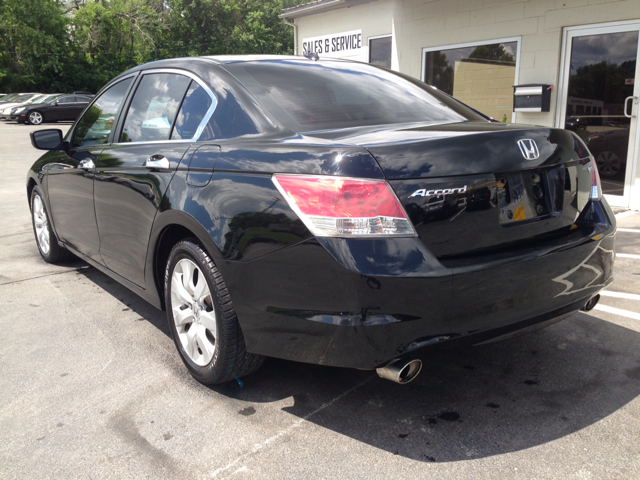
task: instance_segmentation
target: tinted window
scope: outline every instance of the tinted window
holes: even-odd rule
[[[150,74],[143,77],[137,89],[129,108],[120,140],[122,142],[135,142],[161,140],[168,140],[179,107],[190,83],[190,78],[175,74]]]
[[[336,62],[261,62],[231,64],[224,66],[253,93],[281,123],[294,131],[307,131],[384,124],[413,123],[441,124],[484,119],[475,113],[424,84],[406,76],[386,71],[364,64]]]
[[[85,146],[97,144],[107,144],[116,115],[124,97],[134,77],[130,77],[114,85],[100,95],[96,101],[84,114],[78,122],[74,136],[73,144],[76,146]]]
[[[206,113],[212,105],[212,99],[208,93],[196,82],[192,81],[176,119],[175,126],[170,139],[192,139],[196,132]]]
[[[513,103],[513,87],[515,83],[517,48],[517,42],[489,44],[468,47],[463,47],[426,52],[424,59],[425,70],[424,75],[425,81],[488,116],[500,121],[510,122],[512,117]]]
[[[392,40],[392,36],[388,36],[384,37],[369,40],[369,63],[387,68],[391,68]]]
[[[89,97],[81,96],[77,96],[76,98],[76,102],[85,103],[87,103],[91,101],[91,98]]]
[[[75,97],[73,96],[64,96],[59,98],[58,99],[58,103],[62,104],[63,103],[70,103],[75,102]]]

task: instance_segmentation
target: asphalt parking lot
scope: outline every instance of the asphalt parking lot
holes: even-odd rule
[[[640,479],[640,214],[619,213],[615,281],[594,311],[578,314],[547,329],[504,342],[426,356],[422,375],[405,387],[380,379],[372,372],[314,366],[271,359],[257,373],[238,382],[209,388],[194,382],[181,363],[167,329],[165,315],[81,260],[54,267],[40,259],[32,231],[25,187],[26,171],[41,153],[31,147],[28,132],[38,128],[69,128],[68,124],[35,127],[0,123],[0,197],[3,203],[0,218],[0,362],[0,479],[150,478],[187,479],[455,478],[490,479]]]

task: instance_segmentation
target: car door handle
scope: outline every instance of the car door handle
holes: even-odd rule
[[[151,155],[145,162],[143,166],[147,168],[154,169],[170,169],[170,164],[169,160],[165,157],[161,155]]]
[[[86,169],[88,169],[86,170],[95,168],[95,166],[94,162],[90,159],[85,159],[81,161],[80,160],[78,167],[79,168]]]
[[[629,118],[634,118],[636,115],[633,113],[634,109],[634,105],[638,105],[638,97],[632,96],[630,96],[625,99],[624,108],[624,115]],[[630,101],[628,100],[633,100],[633,102],[631,108],[631,114],[626,113],[628,109],[626,104]]]

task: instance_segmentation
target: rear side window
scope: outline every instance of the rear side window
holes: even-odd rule
[[[77,147],[94,145],[107,143],[119,108],[133,80],[133,76],[117,83],[102,93],[98,99],[84,112],[84,114],[78,122],[74,136],[73,145]]]
[[[197,82],[192,81],[176,119],[174,128],[171,137],[172,140],[177,139],[192,139],[210,107],[213,101],[210,95]]]
[[[144,75],[138,87],[127,112],[126,118],[119,142],[139,142],[168,140],[181,103],[191,82],[190,78],[177,74],[160,73]]]

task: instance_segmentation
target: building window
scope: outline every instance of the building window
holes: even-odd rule
[[[517,84],[517,64],[519,45],[519,38],[494,41],[490,43],[477,43],[460,45],[443,48],[423,48],[424,69],[423,81],[430,84],[451,95],[486,115],[500,121],[513,121],[513,86]]]
[[[386,36],[373,37],[369,37],[368,41],[369,43],[369,63],[391,69],[392,35],[384,35]]]

